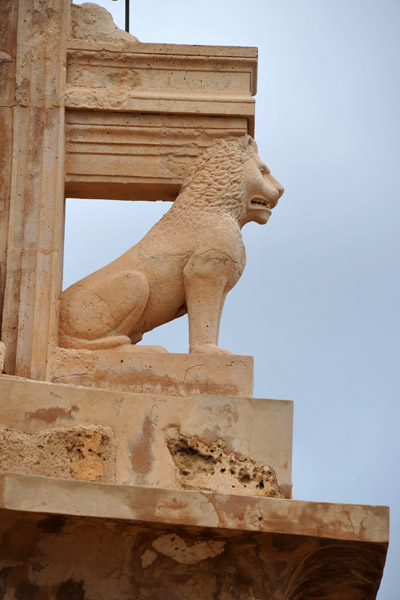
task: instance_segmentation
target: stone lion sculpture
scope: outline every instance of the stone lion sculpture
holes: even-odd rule
[[[144,333],[187,313],[189,321],[189,351],[200,353],[231,353],[218,346],[220,319],[226,295],[238,281],[244,269],[246,258],[240,228],[251,220],[264,225],[283,192],[283,188],[258,156],[255,141],[247,135],[239,138],[227,138],[213,143],[197,161],[184,181],[181,191],[171,208],[138,243],[114,261],[72,285],[61,294],[59,342],[61,347],[94,350],[123,347],[140,341]],[[140,346],[136,350],[155,349],[160,347]]]

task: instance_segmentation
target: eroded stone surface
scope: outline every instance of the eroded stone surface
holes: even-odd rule
[[[104,8],[94,3],[85,2],[81,5],[72,4],[71,9],[71,27],[70,32],[72,38],[88,41],[98,42],[103,40],[109,43],[118,42],[138,42],[137,38],[118,28],[114,23],[112,15]]]
[[[13,472],[51,477],[70,478],[88,481],[115,482],[115,463],[116,455],[114,435],[110,427],[92,426],[76,426],[68,428],[57,428],[50,430],[46,430],[33,434],[28,434],[21,431],[12,430],[0,424],[0,473]]]
[[[225,451],[225,440],[219,439],[210,444],[203,443],[195,436],[188,438],[175,429],[168,433],[167,445],[177,469],[177,486],[183,489],[201,489],[225,493],[231,493],[235,494],[272,497],[283,497],[279,490],[276,474],[272,467],[257,465],[255,461],[241,454]]]
[[[197,540],[189,544],[183,538],[176,534],[166,534],[157,538],[152,542],[152,546],[158,553],[168,557],[181,564],[192,565],[199,563],[200,561],[212,558],[223,552],[225,545],[224,541],[209,540],[205,541],[201,540]]]

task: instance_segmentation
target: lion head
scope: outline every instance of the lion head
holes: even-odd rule
[[[183,182],[180,194],[175,202],[176,205],[192,206],[194,210],[219,211],[231,214],[238,222],[241,228],[248,221],[254,221],[260,224],[266,223],[284,190],[280,183],[271,175],[268,168],[259,157],[256,143],[249,135],[238,137],[232,137],[215,141],[195,163]]]

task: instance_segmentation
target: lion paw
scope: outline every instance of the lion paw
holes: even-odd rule
[[[195,344],[190,346],[189,351],[190,353],[209,354],[214,354],[233,355],[232,351],[222,348],[214,344],[208,343],[203,344]]]
[[[144,353],[168,353],[167,349],[161,346],[157,345],[141,345],[127,344],[119,349],[127,352]]]

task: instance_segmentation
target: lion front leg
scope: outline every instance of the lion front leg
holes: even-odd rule
[[[219,326],[223,307],[226,295],[239,278],[238,270],[234,261],[226,255],[214,250],[193,256],[186,265],[183,271],[186,301],[189,323],[189,352],[194,353],[221,354],[232,354],[231,351],[218,347]]]

